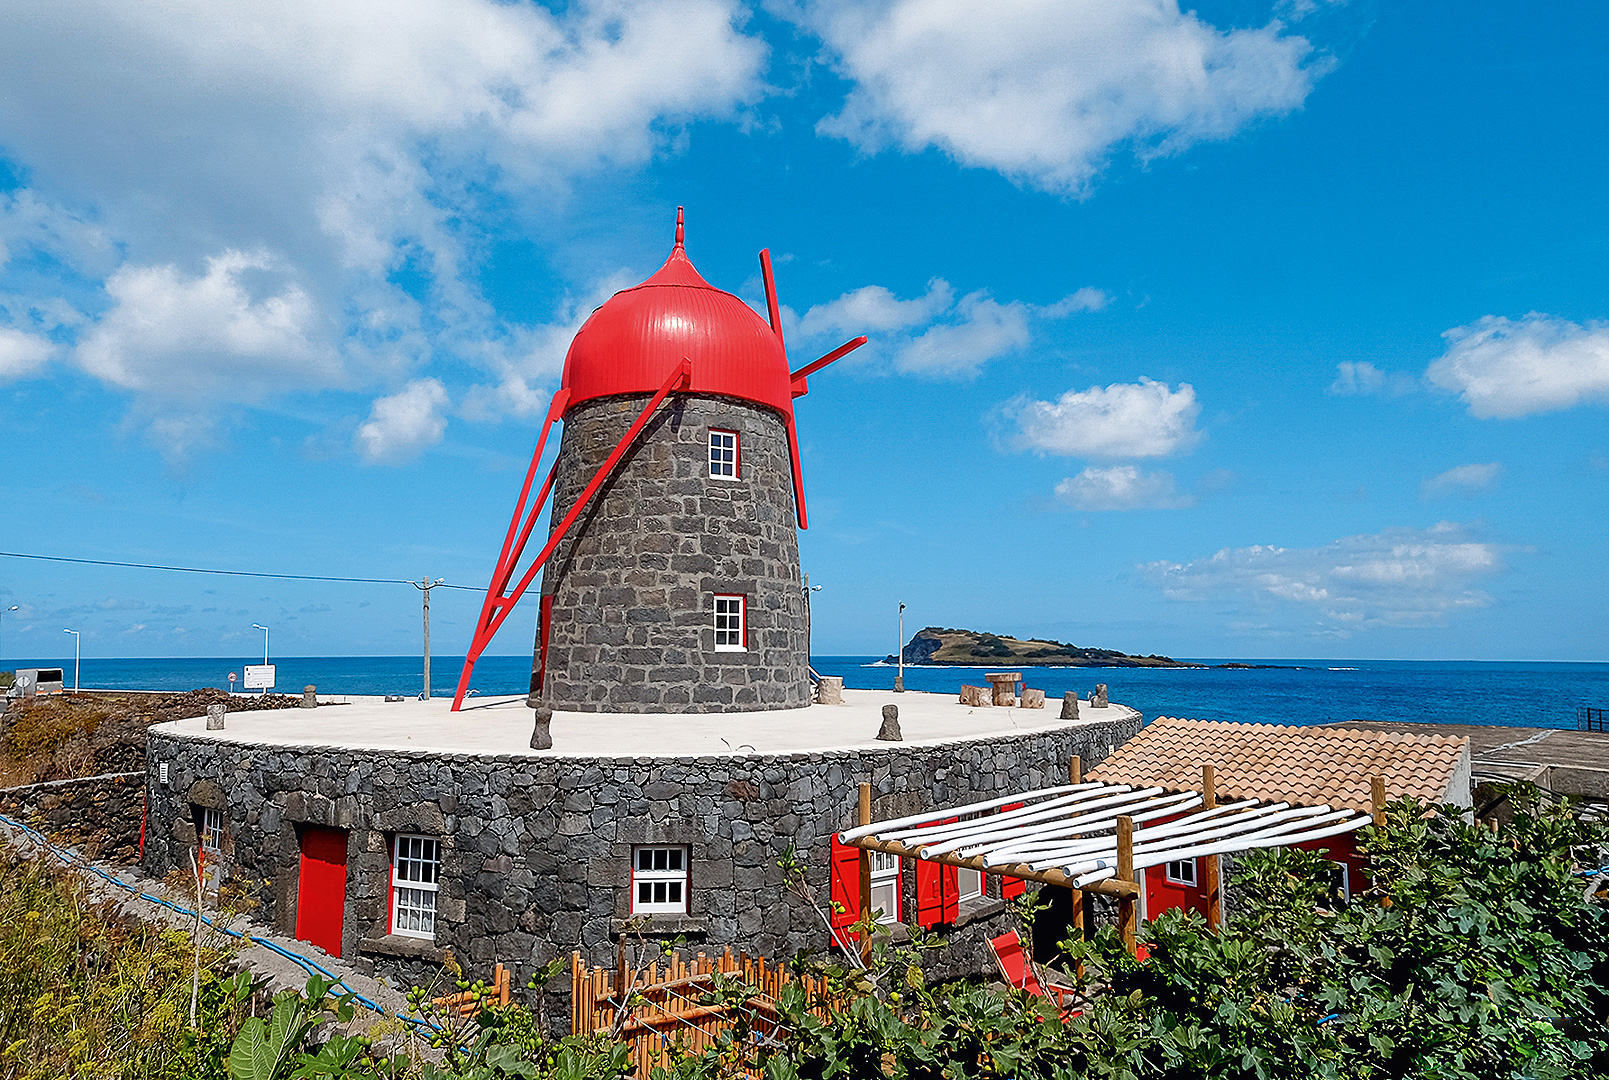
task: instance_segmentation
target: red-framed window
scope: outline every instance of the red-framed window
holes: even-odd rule
[[[713,604],[714,634],[714,651],[746,651],[748,642],[747,633],[747,607],[746,596],[739,594],[715,594]]]
[[[709,443],[709,475],[712,479],[734,481],[740,479],[741,460],[740,435],[735,431],[711,428],[708,433]]]
[[[633,848],[631,887],[631,914],[685,914],[689,911],[690,886],[690,855],[687,847],[680,845],[646,845]]]

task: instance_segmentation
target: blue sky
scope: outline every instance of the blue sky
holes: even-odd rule
[[[1609,659],[1603,555],[1609,478],[1608,69],[1601,56],[1609,15],[1596,4],[1212,3],[1184,12],[1165,0],[995,3],[596,2],[547,7],[473,0],[267,2],[229,16],[212,4],[11,0],[0,50],[0,455],[8,490],[3,550],[274,572],[485,581],[570,336],[600,300],[654,271],[668,250],[675,206],[687,206],[689,255],[709,281],[761,304],[756,251],[770,246],[797,363],[864,331],[872,345],[817,378],[798,405],[812,527],[800,540],[816,594],[816,652],[891,652],[896,604],[908,603],[907,632],[930,622],[1181,656]],[[408,587],[249,581],[0,560],[1,655],[61,656],[67,626],[82,630],[85,656],[250,655],[267,623],[279,654],[407,653],[418,649],[418,594]],[[468,591],[435,595],[435,651],[462,652],[479,599]],[[491,652],[528,653],[535,609],[512,619]]]

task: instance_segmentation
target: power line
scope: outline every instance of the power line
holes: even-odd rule
[[[64,557],[22,553],[0,552],[0,556],[40,561],[146,569],[188,573],[275,579],[320,581],[350,583],[414,584],[406,579],[387,579],[224,570],[80,558]],[[434,587],[480,592],[484,591],[475,587],[442,583]]]

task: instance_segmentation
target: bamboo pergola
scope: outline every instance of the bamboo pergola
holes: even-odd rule
[[[1214,927],[1221,921],[1221,886],[1216,855],[1299,843],[1348,833],[1370,823],[1371,815],[1349,810],[1250,799],[1218,804],[1213,766],[1203,766],[1202,792],[1083,781],[1081,760],[1071,759],[1068,784],[873,823],[869,783],[859,785],[859,826],[839,834],[840,843],[860,849],[861,911],[870,910],[870,851],[1064,887],[1073,893],[1075,926],[1083,928],[1085,892],[1115,897],[1124,944],[1135,952],[1140,871],[1149,867],[1206,856],[1207,920]],[[1372,786],[1376,816],[1384,801],[1382,781],[1376,777]]]

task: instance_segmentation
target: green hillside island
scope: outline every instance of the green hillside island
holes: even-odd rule
[[[1278,666],[1235,663],[1215,665],[1178,661],[1162,655],[1136,656],[1113,650],[1081,647],[1049,640],[1022,639],[969,630],[928,627],[916,633],[902,651],[906,665],[1106,667],[1205,668],[1212,666],[1227,668],[1257,668]],[[894,664],[899,659],[891,654],[885,657],[885,663]]]

